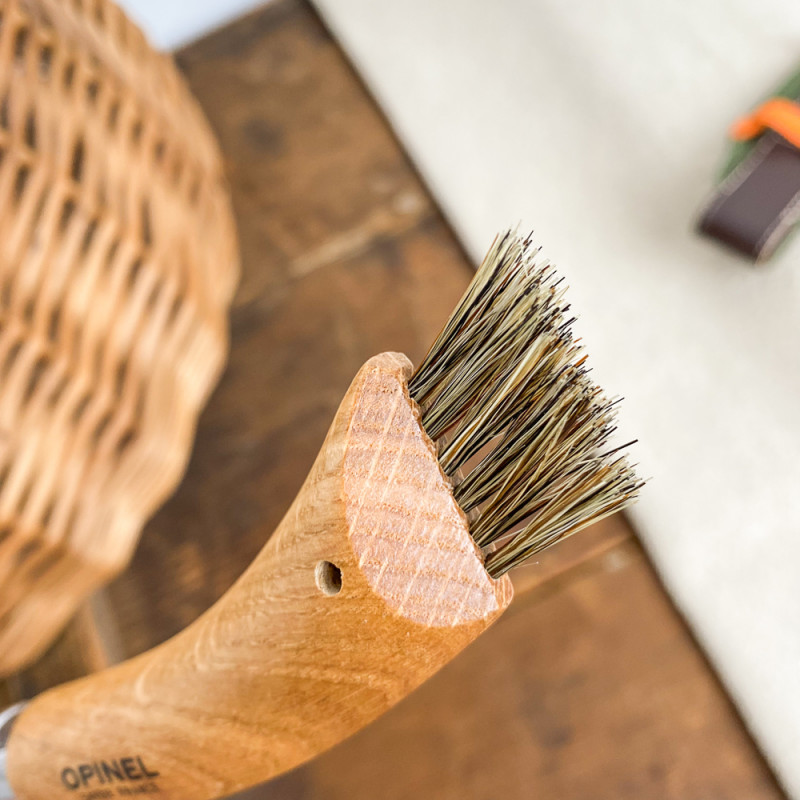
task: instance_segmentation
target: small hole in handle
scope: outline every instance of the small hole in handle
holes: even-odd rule
[[[318,588],[327,596],[332,596],[338,594],[342,587],[342,574],[340,569],[334,564],[328,561],[320,561],[315,568],[315,577]]]

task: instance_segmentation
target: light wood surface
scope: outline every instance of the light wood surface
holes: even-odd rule
[[[230,180],[243,257],[243,277],[232,308],[232,359],[203,416],[188,474],[174,496],[148,524],[130,568],[87,606],[47,655],[0,686],[0,697],[10,702],[148,649],[180,630],[216,601],[253,560],[299,490],[351,379],[364,360],[380,350],[403,350],[417,363],[471,277],[472,268],[356,74],[305,2],[279,0],[181,52],[178,60],[220,140]],[[250,800],[367,800],[417,797],[449,800],[626,798],[779,800],[783,796],[709,666],[666,596],[624,519],[614,518],[563,543],[512,576],[517,596],[500,620],[448,666],[364,731],[289,774],[242,794]]]
[[[386,354],[372,359],[357,373],[303,488],[261,554],[225,596],[189,628],[165,644],[126,663],[39,695],[15,722],[8,745],[8,776],[18,800],[51,800],[81,791],[129,789],[176,800],[209,800],[269,779],[316,755],[371,722],[445,664],[498,617],[512,599],[510,579],[491,579],[438,463],[434,445],[425,434],[405,384],[412,367],[403,355]]]

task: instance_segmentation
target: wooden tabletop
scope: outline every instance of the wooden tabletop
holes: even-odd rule
[[[419,360],[471,276],[472,267],[376,106],[314,12],[301,0],[280,0],[183,50],[177,58],[220,139],[228,166],[243,255],[243,276],[231,315],[232,343],[229,365],[201,420],[190,468],[177,493],[147,526],[129,570],[87,605],[48,654],[31,668],[0,685],[0,705],[140,652],[182,629],[227,589],[262,546],[302,482],[344,392],[362,361],[382,350],[400,350]],[[627,523],[619,516],[561,544],[515,575],[518,597],[501,621],[442,672],[382,719],[312,763],[240,797],[288,799],[515,798],[779,798],[783,796],[711,669],[668,599]]]

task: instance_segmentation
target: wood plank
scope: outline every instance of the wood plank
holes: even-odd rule
[[[226,158],[245,262],[244,278],[236,300],[238,307],[252,303],[272,305],[280,301],[282,286],[293,278],[365,249],[378,239],[409,229],[423,219],[437,216],[434,207],[382,117],[338,49],[309,7],[293,3],[276,3],[183,50],[177,58],[216,132]]]

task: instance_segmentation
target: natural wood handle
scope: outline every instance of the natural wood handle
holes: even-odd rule
[[[250,568],[217,604],[179,635],[147,653],[104,672],[48,691],[34,700],[16,721],[8,745],[8,775],[19,800],[53,800],[155,795],[161,800],[205,800],[225,795],[275,776],[310,758],[366,725],[418,686],[491,624],[510,602],[513,590],[507,577],[494,581],[486,571],[405,386],[411,365],[403,355],[383,353],[365,364],[349,389],[308,478],[283,521]]]

